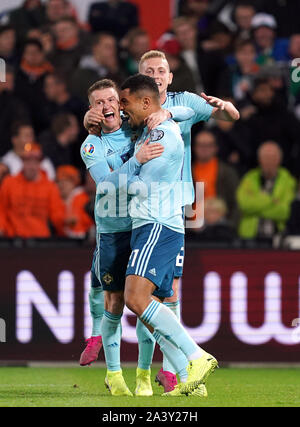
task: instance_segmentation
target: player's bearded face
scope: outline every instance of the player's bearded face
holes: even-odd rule
[[[112,131],[117,130],[120,126],[120,111],[119,98],[118,94],[114,88],[104,88],[106,89],[97,90],[92,93],[92,97],[91,104],[93,108],[94,108],[104,115],[104,119],[100,123],[104,131]]]
[[[168,62],[162,58],[151,58],[144,61],[140,66],[140,73],[148,76],[154,78],[158,86],[159,92],[160,94],[164,94],[167,90],[168,86],[172,83],[173,75],[170,71]]]
[[[129,119],[129,123],[131,127],[137,127],[144,123],[144,113],[143,106],[141,98],[136,97],[134,94],[130,94],[129,89],[126,89],[121,92],[120,101],[120,107],[123,112]]]

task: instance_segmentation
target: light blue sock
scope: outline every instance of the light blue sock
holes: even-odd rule
[[[175,302],[170,303],[166,302],[162,303],[171,310],[175,315],[180,322],[180,301],[178,300]],[[176,373],[172,363],[170,363],[170,362],[165,355],[164,353],[163,355],[163,370],[166,371],[170,372],[175,375],[176,375]],[[185,366],[189,365],[188,364],[188,361],[185,356]]]
[[[178,348],[185,354],[188,360],[192,360],[201,357],[203,351],[188,334],[170,309],[164,305],[154,300],[153,300],[144,311],[140,317],[141,320],[153,327],[153,329]],[[165,353],[168,359],[171,360],[171,359],[168,349]]]
[[[120,358],[121,326],[121,320],[122,314],[116,315],[106,311],[104,311],[104,315],[102,321],[102,338],[105,357],[107,368],[110,371],[118,371],[121,369]]]
[[[177,372],[180,378],[181,382],[185,382],[188,376],[186,367],[187,369],[188,362],[186,357],[182,351],[178,348],[174,346],[171,342],[167,340],[163,337],[159,333],[155,331],[153,335],[157,342],[160,348],[164,355],[167,354],[170,359],[170,365],[173,371]]]
[[[90,311],[92,318],[92,335],[93,337],[101,335],[101,327],[102,319],[104,311],[104,292],[102,288],[98,287],[91,287],[89,295],[89,299]]]
[[[138,366],[139,368],[148,370],[151,367],[153,355],[155,347],[156,341],[153,336],[153,335],[141,321],[137,318],[136,331],[138,342],[139,351],[138,362]]]

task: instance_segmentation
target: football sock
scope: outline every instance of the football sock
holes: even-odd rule
[[[152,326],[154,330],[164,337],[168,341],[169,341],[183,352],[190,361],[200,357],[203,353],[203,351],[188,334],[170,309],[164,305],[154,300],[153,300],[144,311],[140,317],[142,321]],[[171,360],[170,350],[168,348],[165,352],[168,359]]]
[[[106,363],[108,371],[118,371],[121,369],[120,358],[121,326],[121,320],[122,314],[116,315],[106,311],[104,311],[102,322],[102,339],[105,356]]]
[[[147,370],[150,369],[152,362],[153,355],[155,347],[156,341],[153,335],[141,321],[137,318],[136,331],[138,342],[139,353],[138,358],[138,368]]]
[[[100,288],[91,287],[89,295],[90,312],[92,317],[92,334],[91,334],[93,337],[101,335],[101,323],[104,311],[104,291]]]
[[[166,302],[162,303],[171,310],[175,315],[180,322],[180,301],[178,300],[175,302],[170,302],[172,303]],[[177,375],[173,366],[164,354],[163,355],[163,370],[166,371],[170,372],[175,375]],[[187,367],[188,362],[187,358],[186,360],[186,364],[185,364]]]
[[[183,352],[178,348],[176,347],[169,341],[157,332],[155,331],[153,335],[157,342],[160,348],[164,355],[168,354],[170,362],[168,362],[172,368],[172,369],[175,374],[178,373],[181,382],[185,382],[188,376],[186,368],[188,363],[187,359]]]

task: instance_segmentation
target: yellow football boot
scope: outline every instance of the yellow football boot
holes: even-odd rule
[[[214,372],[214,371],[218,366],[218,362],[213,356],[208,353],[204,352],[204,354],[198,359],[189,362],[187,369],[188,374],[187,383],[182,384],[181,393],[192,393],[200,384],[204,384],[210,374]]]
[[[137,368],[136,375],[136,384],[135,395],[138,396],[152,396],[153,392],[151,382],[151,373],[150,369],[148,370]]]
[[[107,388],[113,396],[133,396],[126,384],[122,374],[122,370],[118,371],[108,371],[107,369],[107,374],[105,380],[105,384]]]
[[[169,397],[179,397],[188,396],[207,397],[208,395],[207,390],[205,384],[201,384],[197,387],[191,392],[184,393],[183,391],[185,383],[181,383],[177,385],[173,388],[175,389],[171,391],[166,393],[163,393],[162,396]]]

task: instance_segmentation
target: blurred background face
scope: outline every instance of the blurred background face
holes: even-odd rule
[[[71,193],[76,187],[73,180],[69,179],[60,179],[56,181],[59,188],[60,194],[63,199],[66,200]]]
[[[297,35],[293,35],[290,39],[289,52],[292,58],[300,58],[300,34],[295,34]]]
[[[60,91],[60,85],[54,76],[50,75],[49,75],[45,78],[44,83],[44,89],[46,96],[48,100],[55,101]]]
[[[30,126],[24,126],[20,127],[17,135],[12,138],[12,142],[13,146],[16,150],[23,150],[25,146],[25,144],[30,143],[32,143],[35,139],[34,131],[32,127]]]
[[[274,175],[277,171],[281,163],[281,152],[279,148],[276,144],[272,143],[264,143],[259,150],[258,155],[258,161],[263,174],[267,175]]]
[[[34,9],[40,6],[41,3],[40,0],[26,0],[25,3],[26,8],[29,9]]]
[[[268,106],[272,103],[274,96],[274,91],[271,86],[270,84],[266,83],[258,85],[253,92],[252,97],[253,101],[257,104],[263,106]]]
[[[76,24],[71,22],[63,21],[57,23],[54,28],[55,35],[57,39],[58,42],[64,42],[78,37],[78,28]]]
[[[43,64],[44,60],[44,53],[37,47],[39,46],[31,45],[31,44],[27,46],[26,47],[23,54],[23,58],[30,66],[34,67],[38,67]]]
[[[116,42],[114,38],[115,37],[109,36],[102,36],[99,41],[93,48],[93,53],[95,57],[98,62],[105,66],[110,66],[112,61],[116,62],[116,53],[117,55]]]
[[[3,56],[8,55],[14,50],[15,46],[16,39],[15,32],[13,29],[8,29],[10,30],[5,31],[1,34],[0,35],[0,51]]]
[[[138,60],[142,57],[143,54],[149,50],[150,50],[150,43],[149,36],[145,34],[144,35],[140,35],[136,36],[132,41],[128,47],[128,49],[132,57]]]
[[[250,30],[251,28],[251,23],[252,19],[255,14],[255,10],[253,7],[249,6],[237,6],[235,12],[235,19],[236,23],[240,29],[246,30]]]
[[[235,55],[238,63],[242,65],[245,64],[253,64],[255,61],[256,55],[255,46],[249,43],[244,45],[238,49],[236,51]]]
[[[203,163],[205,163],[209,161],[216,155],[217,151],[217,147],[214,135],[213,134],[209,132],[204,131],[197,134],[194,141],[194,156],[196,161]]]
[[[196,45],[196,42],[197,32],[195,27],[189,23],[181,23],[179,24],[175,24],[173,29],[177,39],[180,44],[180,45],[183,50],[187,50],[194,49]]]
[[[212,35],[211,40],[213,40],[215,42],[219,49],[224,50],[228,49],[231,45],[232,41],[232,36],[230,33],[224,32],[218,32]]]
[[[275,37],[275,33],[273,29],[266,27],[259,27],[261,28],[257,28],[254,32],[254,38],[258,46],[262,49],[272,47]]]
[[[46,4],[46,13],[48,18],[51,22],[55,22],[60,19],[66,16],[68,16],[68,6],[64,0],[49,0]]]
[[[188,7],[191,12],[197,16],[200,17],[207,11],[209,4],[209,0],[188,0]]]
[[[40,168],[40,160],[36,158],[32,157],[30,158],[24,158],[23,161],[23,173],[25,177],[28,181],[34,181],[39,176]]]

